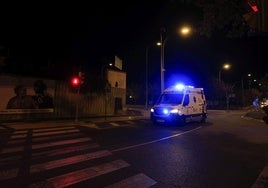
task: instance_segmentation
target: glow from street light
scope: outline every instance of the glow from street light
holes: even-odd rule
[[[225,64],[224,63],[223,68],[227,70],[228,69],[230,69],[231,65],[229,64]]]
[[[187,35],[191,32],[191,28],[187,26],[185,26],[180,29],[180,33],[183,35]]]

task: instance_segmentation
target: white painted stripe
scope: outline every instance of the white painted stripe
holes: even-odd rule
[[[4,153],[2,154],[7,153],[19,152],[24,150],[24,146],[17,146],[19,147],[8,148],[4,148],[1,153]]]
[[[106,150],[103,150],[95,152],[79,155],[62,159],[58,160],[51,161],[44,163],[33,165],[30,167],[30,171],[31,173],[43,171],[60,167],[77,163],[90,160],[92,159],[99,158],[107,156],[112,155],[112,153]]]
[[[76,129],[74,130],[65,130],[57,131],[49,132],[45,132],[33,133],[33,137],[41,136],[52,135],[62,134],[71,133],[78,132],[80,131]]]
[[[15,139],[22,138],[26,138],[27,136],[27,134],[15,134],[17,135],[12,135],[10,139]]]
[[[32,158],[34,159],[38,157],[40,158],[41,157],[49,157],[58,155],[71,153],[77,151],[85,151],[83,150],[91,149],[99,147],[99,145],[97,144],[85,144],[87,145],[74,146],[68,147],[60,148],[60,149],[44,151],[35,153],[32,154]]]
[[[16,156],[12,156],[4,157],[0,158],[0,165],[5,165],[9,163],[9,164],[12,163],[19,161],[22,157],[23,156],[14,155]]]
[[[106,188],[148,188],[157,183],[157,182],[145,175],[141,173],[134,176],[128,178],[116,183],[105,187]]]
[[[76,133],[64,135],[58,135],[54,136],[56,135],[51,135],[39,137],[32,138],[33,143],[34,142],[41,141],[46,141],[57,138],[66,139],[69,137],[67,136],[76,137],[74,136],[80,137],[84,137],[85,135],[83,133],[79,132],[80,133]]]
[[[14,178],[17,176],[18,172],[19,169],[17,168],[13,169],[3,170],[0,170],[0,180],[4,180]]]
[[[139,144],[134,145],[125,147],[112,150],[112,152],[116,152],[130,149],[146,145],[158,142],[172,138],[185,134],[192,132],[203,127],[200,126],[196,128],[189,131],[187,131],[180,133],[170,136],[161,138],[156,140],[151,140],[153,141],[146,142]]]
[[[267,187],[268,183],[268,166],[266,166],[258,177],[254,184],[251,188],[263,188]]]
[[[53,187],[60,188],[70,186],[86,180],[88,180],[98,176],[106,174],[129,166],[129,164],[122,160],[116,160],[111,162],[102,164],[98,166],[91,167],[69,173],[59,176],[48,179],[46,181],[42,182],[37,182],[36,184],[32,184],[29,188],[49,187]]]
[[[34,129],[33,131],[34,133],[41,132],[46,132],[50,131],[63,130],[76,129],[75,127],[68,127],[64,126],[66,127],[58,127],[52,128],[38,129]]]
[[[23,145],[26,141],[25,137],[24,139],[19,139],[9,140],[6,146],[4,147],[13,147],[9,145],[16,144],[22,144]]]
[[[135,125],[135,122],[131,121],[125,121],[129,124]]]
[[[25,134],[29,131],[27,130],[16,130],[16,131],[12,133],[14,134]]]
[[[119,127],[120,125],[120,124],[112,122],[108,123],[112,125],[112,126]]]
[[[56,146],[68,144],[83,142],[92,140],[89,138],[79,138],[79,139],[63,140],[64,141],[53,142],[38,144],[34,144],[32,145],[32,149],[38,149],[47,147]]]
[[[87,124],[82,124],[79,126],[87,127],[91,128],[100,129],[95,123],[89,123]]]

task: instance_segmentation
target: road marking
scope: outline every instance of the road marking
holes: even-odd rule
[[[53,128],[49,128],[35,129],[33,131],[34,133],[41,132],[45,132],[52,131],[61,130],[76,129],[75,127],[55,127]]]
[[[6,165],[7,163],[11,163],[15,164],[13,163],[18,161],[23,157],[14,155],[13,156],[9,156],[1,157],[0,160],[0,165]]]
[[[146,188],[150,187],[155,184],[157,183],[157,182],[145,175],[141,173],[134,176],[128,178],[116,183],[105,187],[106,188],[137,188]]]
[[[91,167],[75,171],[65,174],[55,177],[48,179],[45,181],[36,183],[31,185],[30,188],[49,187],[56,187],[58,188],[70,186],[77,183],[102,175],[130,166],[129,164],[122,160],[116,160],[111,162],[102,164],[98,166]]]
[[[126,121],[128,124],[135,125],[136,123],[132,121]]]
[[[29,131],[27,130],[17,130],[13,133],[16,134],[25,134]]]
[[[150,144],[158,142],[172,138],[185,134],[192,132],[201,128],[203,127],[200,126],[196,128],[189,131],[187,131],[170,136],[166,137],[165,137],[158,139],[147,142],[146,142],[139,144],[134,145],[125,147],[112,150],[111,152],[115,152],[122,151],[135,148],[138,147]]]
[[[27,137],[27,134],[13,134],[10,139],[14,139],[25,138]]]
[[[119,127],[120,125],[120,124],[112,122],[108,123],[112,125],[112,126]]]
[[[267,187],[268,183],[268,167],[267,165],[259,175],[253,186],[250,188],[263,188]]]
[[[79,132],[79,130],[75,129],[73,130],[65,130],[57,131],[49,132],[45,132],[33,133],[33,137],[41,136],[52,135],[62,134],[71,133]]]
[[[86,124],[82,124],[79,126],[87,127],[91,128],[100,129],[95,123],[88,123]]]
[[[0,180],[4,180],[14,178],[17,176],[18,172],[19,169],[17,168],[13,169],[3,170],[0,171]]]
[[[15,152],[19,152],[24,150],[24,146],[17,146],[19,147],[9,148],[4,148],[1,153],[3,154]]]
[[[30,172],[33,173],[48,170],[56,168],[73,164],[81,162],[86,161],[97,158],[99,158],[107,156],[112,155],[112,153],[106,150],[102,150],[100,151],[94,152],[75,156],[57,160],[51,161],[44,163],[37,164],[30,167]]]
[[[34,152],[32,155],[32,159],[40,158],[44,157],[45,158],[53,156],[61,155],[62,154],[66,154],[78,151],[82,151],[99,147],[99,145],[97,144],[83,144],[85,145],[76,146],[64,147],[64,149],[62,150],[57,149],[45,151],[39,152]]]
[[[65,140],[61,141],[48,143],[36,144],[32,145],[32,149],[38,149],[47,147],[56,146],[70,144],[81,142],[91,141],[91,139],[89,138],[80,138],[78,139]]]
[[[52,139],[61,139],[59,140],[67,139],[71,137],[71,138],[76,137],[84,137],[85,135],[83,133],[79,132],[78,133],[68,134],[53,135],[49,136],[51,135],[47,135],[45,136],[32,138],[33,143],[34,142],[37,142],[44,141],[42,142],[49,141]]]

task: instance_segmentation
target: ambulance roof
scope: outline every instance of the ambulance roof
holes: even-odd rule
[[[166,88],[164,91],[164,93],[182,93],[187,90],[187,91],[198,92],[203,91],[203,88],[195,88],[192,86],[184,86],[180,87],[172,86],[173,87]]]

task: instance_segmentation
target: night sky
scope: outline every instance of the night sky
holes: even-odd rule
[[[2,6],[1,17],[0,44],[9,48],[10,58],[14,67],[21,68],[25,63],[36,67],[40,67],[49,65],[65,71],[60,71],[64,74],[72,71],[74,67],[81,67],[88,72],[98,72],[104,63],[109,63],[109,59],[115,55],[119,56],[123,61],[123,67],[127,74],[128,82],[144,82],[145,76],[145,47],[149,47],[148,55],[149,59],[149,80],[160,80],[160,50],[155,44],[160,38],[160,28],[165,26],[167,35],[171,35],[176,28],[185,23],[195,26],[201,18],[198,9],[185,1],[166,0],[150,1],[127,1],[123,2],[111,1],[88,2],[80,3],[76,1],[70,2],[52,3],[48,1],[31,3],[21,3]],[[187,77],[194,82],[203,80],[210,76],[217,76],[221,64],[227,61],[233,64],[232,69],[227,73],[223,71],[223,78],[227,80],[236,80],[250,71],[259,76],[265,72],[265,65],[266,61],[264,44],[267,44],[267,38],[254,38],[242,40],[205,39],[193,34],[186,39],[174,36],[170,37],[165,46],[165,57],[166,81],[171,82],[179,76]]]

